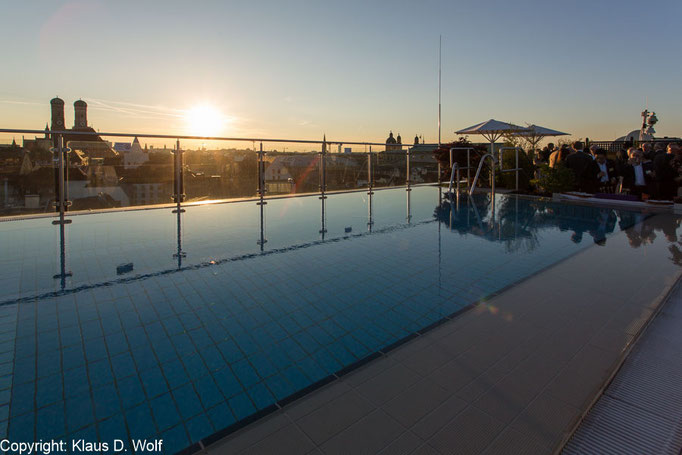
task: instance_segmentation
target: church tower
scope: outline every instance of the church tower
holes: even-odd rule
[[[87,103],[82,100],[79,100],[74,103],[75,118],[74,123],[74,129],[87,128],[88,124],[87,123]]]
[[[64,107],[65,104],[63,100],[55,96],[50,102],[51,106],[51,130],[66,130],[65,124]]]

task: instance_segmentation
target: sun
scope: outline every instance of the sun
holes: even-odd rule
[[[195,106],[188,110],[185,115],[185,119],[189,133],[191,135],[207,137],[212,136],[218,136],[223,132],[228,120],[226,116],[217,108],[210,105],[205,104]]]

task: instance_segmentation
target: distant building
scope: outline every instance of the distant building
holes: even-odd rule
[[[124,169],[134,169],[150,160],[148,150],[142,148],[137,137],[135,137],[132,143],[124,143],[118,142],[114,144],[114,150],[123,157],[123,161]]]
[[[400,134],[399,134],[394,138],[392,131],[390,131],[389,136],[386,140],[386,151],[402,150],[402,140]]]
[[[74,150],[81,150],[88,158],[109,158],[114,157],[118,154],[112,148],[110,143],[103,140],[92,127],[88,126],[87,121],[87,104],[84,100],[79,100],[74,103],[75,116],[73,129],[67,130],[65,125],[64,110],[64,101],[59,98],[55,98],[50,101],[51,107],[51,129],[58,131],[62,130],[67,132],[64,136],[65,145]],[[57,137],[50,138],[55,145]],[[69,134],[69,132],[74,132],[80,134]]]

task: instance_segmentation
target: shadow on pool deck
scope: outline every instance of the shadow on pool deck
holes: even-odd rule
[[[628,247],[625,232],[611,237],[606,246],[594,246],[526,280],[454,320],[444,324],[318,390],[202,450],[209,454],[300,454],[315,453],[350,454],[549,453],[558,449],[624,358],[627,349],[680,276],[680,268],[667,259],[667,245],[661,241],[635,249]]]

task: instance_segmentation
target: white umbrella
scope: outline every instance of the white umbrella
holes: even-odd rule
[[[543,127],[535,125],[529,125],[526,130],[515,134],[517,135],[525,137],[532,146],[534,150],[536,146],[539,141],[541,141],[544,137],[570,135],[570,134],[548,128]]]
[[[494,156],[494,144],[498,139],[504,135],[513,134],[517,134],[528,131],[529,129],[516,125],[491,119],[489,120],[455,132],[457,134],[463,135],[466,134],[480,134],[490,142],[490,150],[491,156]]]

